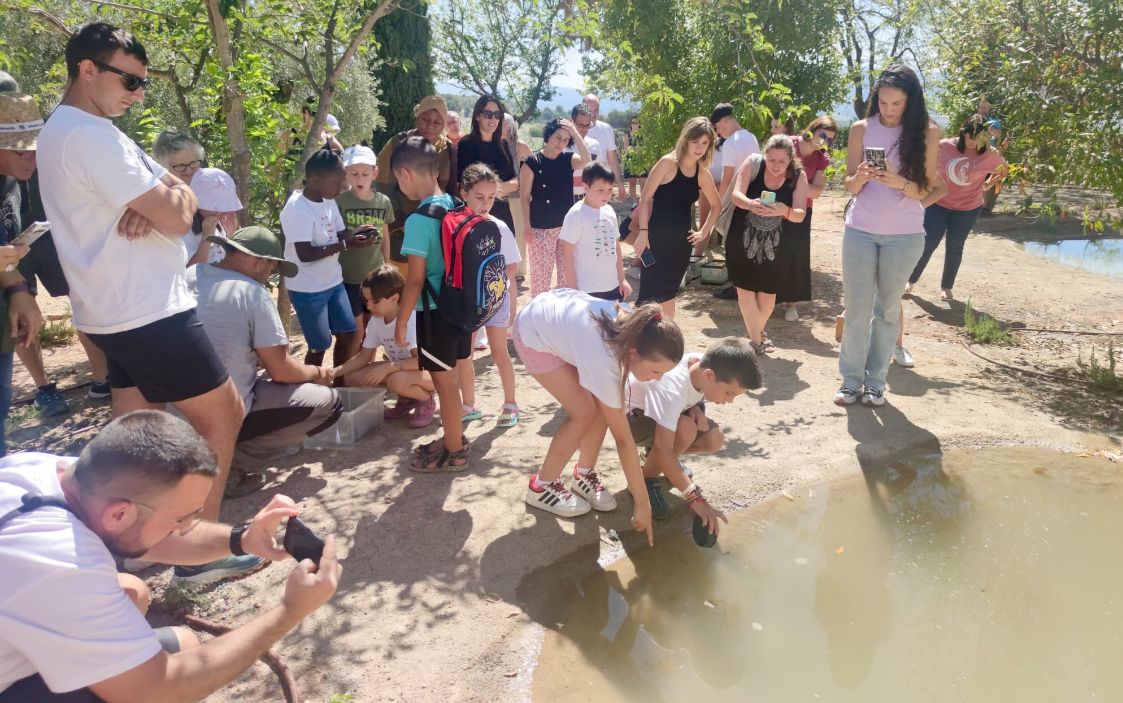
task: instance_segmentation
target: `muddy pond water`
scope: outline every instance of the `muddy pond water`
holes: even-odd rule
[[[712,551],[697,548],[688,532],[662,538],[654,549],[631,547],[629,557],[552,595],[557,622],[545,622],[547,632],[530,692],[535,702],[790,701],[949,703],[1123,701],[1123,464],[1038,449],[991,449],[923,457],[772,500],[734,515]]]

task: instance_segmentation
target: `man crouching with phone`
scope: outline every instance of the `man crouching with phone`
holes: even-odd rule
[[[130,703],[137,702],[186,703],[201,700],[234,679],[285,634],[334,595],[341,573],[332,536],[326,538],[319,564],[304,559],[291,571],[281,603],[245,625],[201,645],[188,630],[153,631],[142,614],[148,603],[148,590],[138,578],[116,572],[113,555],[174,564],[203,564],[233,554],[252,554],[278,561],[288,557],[273,541],[282,520],[300,513],[292,499],[278,495],[248,523],[234,528],[197,519],[219,470],[215,453],[186,422],[163,412],[144,409],[111,421],[74,459],[25,452],[0,461],[0,629],[0,703]]]

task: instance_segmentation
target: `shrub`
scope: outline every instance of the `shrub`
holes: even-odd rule
[[[974,342],[981,344],[990,344],[1004,346],[1013,346],[1014,340],[1010,334],[992,317],[982,314],[975,316],[970,297],[965,305],[964,320],[967,331]]]

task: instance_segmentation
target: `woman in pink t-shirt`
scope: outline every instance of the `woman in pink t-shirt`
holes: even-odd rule
[[[923,253],[909,279],[905,293],[911,292],[913,285],[918,282],[932,254],[946,234],[947,240],[941,285],[941,300],[949,301],[953,298],[952,290],[961,261],[965,242],[983,207],[984,192],[1003,176],[1006,161],[988,142],[988,126],[984,116],[976,114],[963,123],[956,138],[942,139],[939,144],[939,171],[948,188],[946,196],[925,209],[924,218],[925,242]]]

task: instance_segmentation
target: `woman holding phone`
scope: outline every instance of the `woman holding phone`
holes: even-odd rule
[[[735,207],[726,243],[726,263],[753,351],[758,355],[774,351],[775,347],[764,333],[764,327],[774,308],[777,294],[787,276],[787,265],[780,253],[788,244],[788,240],[805,217],[808,188],[807,179],[792,142],[785,134],[771,136],[764,146],[763,155],[751,155],[741,164],[734,182],[732,200]]]
[[[938,173],[939,127],[929,118],[922,87],[914,71],[896,64],[884,70],[875,82],[866,119],[853,123],[848,144],[846,188],[855,198],[846,212],[842,254],[845,320],[839,363],[843,382],[833,401],[838,405],[851,405],[858,400],[870,407],[883,406],[887,372],[900,330],[901,298],[909,276],[924,250],[924,208],[944,195],[946,187]]]

